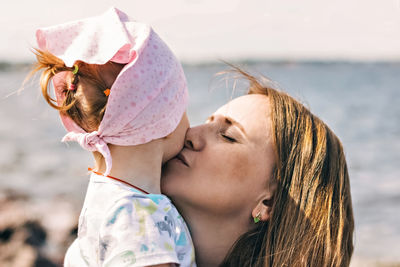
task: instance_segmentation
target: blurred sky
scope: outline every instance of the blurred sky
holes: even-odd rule
[[[150,23],[156,31],[167,43],[181,60],[188,62],[213,61],[220,59],[273,59],[294,60],[298,59],[329,60],[400,60],[400,0],[245,0],[114,0],[72,0],[66,1],[34,0],[16,0],[2,2],[0,13],[0,61],[29,61],[34,58],[29,51],[30,47],[35,45],[34,33],[36,28],[101,14],[111,6],[115,6],[137,20]]]

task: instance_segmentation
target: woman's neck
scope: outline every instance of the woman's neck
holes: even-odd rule
[[[197,266],[202,267],[216,267],[220,265],[232,246],[239,237],[247,231],[249,230],[249,225],[247,221],[240,218],[223,218],[219,215],[209,216],[197,210],[193,210],[184,215],[185,220],[189,226],[195,249]]]
[[[160,194],[160,183],[162,160],[163,157],[161,143],[157,140],[145,144],[133,146],[123,146],[109,145],[112,158],[112,167],[110,175],[132,184],[150,193],[156,194]],[[96,164],[96,170],[99,172],[104,173],[106,166],[104,159],[95,152],[94,156]]]

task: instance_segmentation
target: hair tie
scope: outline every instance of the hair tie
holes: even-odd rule
[[[110,89],[107,88],[107,89],[103,91],[106,96],[109,96],[110,94]]]
[[[77,90],[76,89],[76,85],[72,83],[71,83],[68,88],[68,90],[73,91]]]
[[[79,68],[77,64],[74,64],[74,70],[72,72],[75,76],[78,72]]]
[[[74,76],[71,83],[68,88],[69,91],[75,91],[77,89],[76,82],[77,84],[77,80],[76,76],[79,70],[79,68],[77,64],[74,64],[74,71],[73,69],[72,73]]]

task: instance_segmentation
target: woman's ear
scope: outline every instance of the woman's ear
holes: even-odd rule
[[[269,220],[271,216],[274,203],[274,196],[276,192],[277,188],[277,184],[273,178],[272,177],[267,187],[264,191],[259,197],[258,203],[252,211],[252,216],[254,220],[255,224],[256,223],[260,221],[267,221]]]
[[[273,203],[272,198],[267,198],[269,199],[264,199],[259,202],[253,210],[252,213],[252,217],[254,218],[254,222],[257,223],[259,221],[268,221],[270,218],[272,210],[272,207]]]

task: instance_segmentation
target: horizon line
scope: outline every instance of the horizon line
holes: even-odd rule
[[[341,58],[262,58],[232,59],[228,59],[215,58],[214,60],[210,59],[200,60],[180,60],[181,64],[188,67],[195,66],[213,66],[222,65],[226,62],[237,64],[244,64],[253,65],[262,63],[273,64],[342,64],[400,64],[400,58],[388,59],[367,59],[351,58],[347,59]],[[34,60],[14,60],[0,59],[0,71],[19,69],[30,66],[34,64]]]

